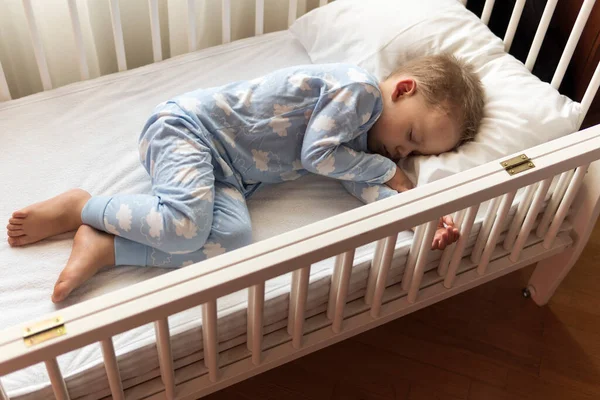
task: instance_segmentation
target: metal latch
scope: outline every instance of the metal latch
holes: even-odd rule
[[[66,329],[62,317],[58,316],[53,318],[35,323],[33,325],[27,326],[23,329],[23,339],[26,346],[30,347],[49,340],[66,334]]]
[[[524,154],[518,156],[508,160],[501,162],[501,166],[511,175],[514,175],[527,170],[534,168],[535,166],[529,157]]]

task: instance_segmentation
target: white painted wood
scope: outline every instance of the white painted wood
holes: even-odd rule
[[[596,68],[593,76],[587,88],[581,103],[582,112],[580,118],[578,122],[578,128],[580,128],[589,110],[593,100],[595,97],[600,85],[600,62]]]
[[[1,380],[0,382],[0,400],[10,400],[7,394],[2,385]]]
[[[323,6],[327,4],[328,4],[328,0],[319,0],[319,6]]]
[[[519,260],[520,254],[527,239],[543,203],[545,197],[551,184],[553,177],[550,177],[541,182],[541,183],[537,189],[531,206],[528,211],[524,222],[522,226],[509,258],[511,261],[516,262]]]
[[[589,164],[587,164],[577,168],[555,216],[554,217],[549,230],[545,236],[543,244],[544,248],[549,249],[552,245],[565,218],[580,188],[589,166]]]
[[[525,4],[525,0],[517,0],[512,13],[507,30],[504,37],[504,48],[507,53],[510,49],[522,14]]]
[[[476,264],[478,264],[489,236],[491,230],[500,204],[500,197],[495,197],[497,198],[492,199],[487,208],[482,225],[478,234],[476,242],[471,254],[471,260]]]
[[[83,38],[78,10],[76,0],[68,0],[69,11],[73,30],[75,43],[78,54],[81,80],[86,80],[90,78],[89,68],[86,55],[85,50],[83,43]]]
[[[104,363],[113,400],[124,400],[125,398],[124,394],[117,360],[112,338],[108,338],[101,341],[101,345]]]
[[[175,397],[175,384],[174,369],[172,353],[168,319],[164,318],[154,322],[157,348],[160,369],[162,381],[165,388],[165,393],[168,400],[173,400]]]
[[[187,3],[188,23],[187,27],[188,37],[188,48],[189,52],[196,51],[197,47],[197,21],[195,3],[196,0],[188,0]]]
[[[378,262],[379,266],[377,267],[378,272],[375,284],[375,288],[371,305],[371,315],[376,319],[380,314],[383,296],[386,286],[387,278],[393,256],[398,235],[398,232],[384,239],[382,245],[381,256]]]
[[[562,55],[551,82],[551,86],[556,89],[559,88],[576,47],[596,0],[584,0],[583,4],[581,8]]]
[[[0,63],[0,102],[5,101],[11,100],[11,96],[7,81],[5,75],[1,62]]]
[[[381,258],[383,257],[383,253],[385,249],[386,241],[386,237],[377,241],[373,256],[371,263],[371,267],[369,271],[369,276],[367,282],[367,286],[365,296],[365,304],[371,305],[373,300],[376,286],[377,278],[379,274],[379,269],[381,266]]]
[[[544,9],[544,11],[528,54],[525,65],[529,71],[532,71],[537,59],[551,20],[557,4],[558,0],[548,0]]]
[[[521,199],[514,217],[512,221],[508,232],[503,243],[503,249],[510,250],[513,246],[520,228],[525,218],[527,211],[528,211],[532,201],[534,193],[537,188],[538,184],[536,183],[527,187]]]
[[[263,34],[264,32],[264,18],[265,8],[264,1],[266,0],[256,0],[255,9],[255,35],[258,36]]]
[[[456,249],[456,242],[447,246],[443,251],[439,266],[438,267],[438,274],[443,277],[447,273],[449,264],[455,249]],[[453,218],[456,228],[460,231],[462,223],[467,209],[463,209],[454,214]]]
[[[419,251],[419,256],[416,264],[408,293],[407,300],[410,304],[416,301],[424,271],[424,270],[430,250],[434,235],[437,229],[438,219],[429,222],[426,226],[421,247]]]
[[[289,4],[288,11],[288,27],[292,25],[296,19],[297,18],[297,14],[298,0],[288,0],[288,6]]]
[[[402,289],[408,291],[412,278],[413,278],[414,270],[422,243],[425,230],[426,224],[423,224],[416,227],[412,242],[409,251],[402,281]]]
[[[158,0],[148,0],[149,3],[150,17],[151,32],[153,49],[153,57],[155,63],[163,59],[162,52],[162,45],[160,27],[159,13],[158,6]]]
[[[248,336],[247,341],[247,347],[252,353],[252,360],[254,365],[259,365],[262,360],[263,328],[264,322],[263,316],[265,293],[265,281],[252,286],[248,289],[248,311],[247,332]]]
[[[484,250],[478,265],[477,272],[481,275],[485,274],[493,251],[496,247],[500,234],[512,203],[516,195],[516,191],[514,191],[503,195],[497,216],[495,220],[490,234]]]
[[[541,238],[546,234],[552,219],[555,215],[558,208],[563,198],[568,186],[571,181],[574,174],[574,169],[561,174],[555,187],[551,197],[545,209],[542,217],[536,231],[536,235]]]
[[[70,399],[67,388],[58,364],[56,358],[52,358],[45,361],[46,368],[52,387],[53,392],[56,400],[68,400]]]
[[[486,0],[483,11],[482,10],[481,20],[484,24],[488,25],[492,12],[494,6],[495,0]]]
[[[328,316],[332,321],[332,326],[333,332],[337,333],[341,332],[348,291],[355,252],[355,249],[336,256],[335,269],[336,280],[332,280],[332,284],[330,290],[330,300],[328,308]]]
[[[222,42],[223,44],[231,42],[231,0],[222,0]]]
[[[46,56],[38,29],[33,10],[31,0],[22,0],[24,10],[31,38],[34,49],[34,53],[44,91],[52,89],[52,85],[49,68],[47,62]]]
[[[465,249],[467,243],[478,211],[480,206],[478,203],[477,205],[469,207],[466,212],[465,218],[460,230],[460,236],[448,267],[447,273],[445,274],[444,285],[448,289],[452,287]]]
[[[127,67],[125,50],[121,20],[119,4],[119,0],[110,0],[109,5],[111,17],[112,27],[116,53],[118,68],[119,71],[123,71],[127,70]]]
[[[202,319],[203,341],[204,358],[205,364],[209,371],[209,378],[211,382],[217,382],[219,378],[218,357],[218,343],[217,320],[217,300],[212,300],[202,305]]]
[[[298,349],[302,347],[304,330],[305,314],[306,304],[310,273],[310,266],[294,270],[292,276],[292,284],[290,296],[290,304],[288,318],[288,332],[292,337],[292,343],[294,348]]]

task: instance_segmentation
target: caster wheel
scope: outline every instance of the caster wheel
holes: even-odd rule
[[[522,290],[522,294],[524,298],[529,298],[531,297],[531,293],[529,289],[530,288],[525,288]]]

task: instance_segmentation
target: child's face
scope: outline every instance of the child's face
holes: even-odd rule
[[[458,124],[449,115],[440,108],[428,105],[419,91],[415,80],[408,78],[401,78],[394,81],[386,81],[381,83],[384,107],[382,114],[368,134],[368,146],[370,151],[380,154],[397,162],[402,158],[412,155],[435,155],[452,150],[460,140],[460,135]]]

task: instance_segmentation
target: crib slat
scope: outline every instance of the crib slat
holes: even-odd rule
[[[68,400],[70,399],[66,385],[61,372],[56,358],[52,358],[52,359],[45,361],[46,369],[48,373],[51,383],[54,395],[57,400]]]
[[[437,219],[427,223],[421,247],[419,251],[419,256],[416,264],[408,293],[407,300],[410,303],[414,303],[416,300],[424,273],[424,269],[429,255],[432,241],[438,225],[438,220]]]
[[[10,92],[3,68],[1,62],[0,63],[0,102],[5,101],[11,100],[11,96]]]
[[[561,225],[564,220],[573,201],[580,188],[588,168],[590,164],[586,164],[577,168],[570,184],[554,218],[548,232],[544,238],[543,246],[547,249],[551,248],[557,235]]]
[[[376,284],[377,278],[379,274],[379,269],[381,266],[381,260],[385,246],[386,238],[377,241],[373,257],[371,261],[371,267],[369,271],[369,276],[368,278],[366,291],[364,300],[367,305],[371,305],[373,300]]]
[[[80,75],[82,80],[86,80],[89,79],[89,69],[83,43],[83,37],[81,27],[80,20],[76,3],[76,0],[68,0],[69,9],[76,47],[79,55]]]
[[[553,179],[552,177],[543,180],[537,189],[531,206],[527,214],[509,258],[513,262],[517,262],[524,245],[529,235],[547,193]]]
[[[255,11],[255,34],[256,36],[261,35],[264,33],[264,10],[265,12],[264,0],[256,0]]]
[[[223,44],[231,42],[231,0],[222,0],[222,42]]]
[[[556,89],[559,88],[571,59],[576,47],[596,0],[585,0],[581,8],[562,55],[551,82],[551,86]]]
[[[215,299],[202,305],[202,319],[203,341],[204,356],[205,364],[209,371],[209,378],[211,382],[216,382],[219,377],[218,361],[217,318],[217,304]]]
[[[414,270],[422,243],[425,230],[426,224],[416,227],[415,231],[407,259],[402,281],[402,288],[405,292],[409,289],[411,280],[413,276]]]
[[[453,243],[445,248],[443,251],[439,266],[438,267],[438,275],[442,277],[447,273],[448,267],[453,253],[456,248],[456,243]],[[460,231],[462,222],[466,212],[466,208],[456,213],[453,218],[456,228]]]
[[[34,53],[38,67],[42,84],[44,90],[52,89],[52,84],[49,70],[45,53],[38,29],[31,3],[31,0],[22,0],[25,14],[34,48]]]
[[[158,0],[148,0],[149,4],[150,14],[150,20],[151,30],[153,49],[153,54],[154,62],[162,61],[162,44],[161,37],[159,16],[158,5]]]
[[[191,52],[196,51],[197,47],[197,38],[196,17],[195,0],[188,0],[187,4],[188,20],[188,51]]]
[[[310,273],[310,266],[296,270],[292,272],[292,284],[290,296],[290,307],[288,317],[288,332],[292,337],[292,341],[293,347],[297,349],[302,346],[306,306]]]
[[[0,382],[0,400],[10,400],[3,387],[1,381]]]
[[[514,7],[504,39],[504,47],[506,52],[509,51],[513,41],[525,4],[525,0],[517,0],[517,1]]]
[[[169,328],[168,319],[166,318],[155,321],[155,330],[160,370],[162,381],[165,387],[166,397],[170,400],[175,399],[175,386],[174,369]]]
[[[455,279],[462,257],[472,229],[473,224],[480,206],[478,203],[477,205],[469,207],[466,213],[463,223],[461,224],[459,241],[456,244],[456,248],[452,256],[444,281],[444,286],[447,288],[451,288]]]
[[[112,338],[109,338],[101,341],[101,345],[105,367],[113,400],[123,400],[125,399],[118,365]]]
[[[559,178],[551,197],[547,205],[536,231],[536,235],[541,238],[546,234],[552,219],[561,202],[569,184],[571,181],[575,170],[570,170],[562,173]]]
[[[516,190],[505,194],[502,198],[497,217],[496,218],[483,253],[480,260],[477,270],[478,274],[481,275],[485,274],[493,251],[496,247],[498,239],[502,230],[504,223],[516,194]]]
[[[496,197],[490,202],[485,214],[483,222],[478,235],[476,243],[474,247],[471,255],[471,259],[475,264],[479,264],[480,259],[494,222],[498,208],[500,204],[500,197]]]
[[[335,264],[335,271],[337,271],[335,283],[333,280],[330,292],[330,301],[328,311],[328,317],[333,320],[332,329],[335,333],[341,332],[345,306],[346,306],[347,296],[350,280],[355,252],[354,249],[337,256]]]
[[[127,66],[126,59],[124,43],[122,26],[121,21],[120,10],[118,0],[110,0],[109,5],[111,17],[114,41],[115,41],[115,46],[118,68],[119,71],[123,71],[127,70]]]
[[[264,312],[265,286],[265,281],[258,284],[251,286],[248,290],[249,301],[247,323],[248,324],[247,331],[248,336],[247,341],[247,347],[252,353],[252,360],[255,365],[259,365],[262,360],[263,327],[264,321],[263,310]]]
[[[488,25],[492,12],[494,6],[495,0],[486,0],[483,11],[482,10],[481,21],[486,25]]]
[[[390,269],[398,235],[397,233],[388,237],[387,237],[377,244],[382,246],[381,255],[378,261],[378,273],[375,282],[375,286],[372,303],[371,304],[371,316],[377,318],[380,314],[383,296],[386,286],[388,273]]]
[[[328,0],[320,0],[319,3],[319,7],[323,6],[328,4]]]
[[[587,88],[581,103],[582,112],[581,112],[579,121],[578,122],[578,129],[580,128],[583,122],[597,93],[600,86],[600,62],[596,68],[595,72]]]
[[[530,206],[536,189],[539,183],[535,183],[528,186],[519,205],[508,232],[503,244],[504,249],[509,250],[512,248],[516,239],[519,229],[522,225],[523,221]]]
[[[297,11],[298,1],[296,0],[289,0],[288,17],[288,27],[292,25],[296,19],[297,15]]]
[[[557,4],[558,0],[548,0],[545,7],[542,17],[539,24],[533,41],[525,63],[526,66],[529,71],[532,71],[537,59],[551,20]]]

